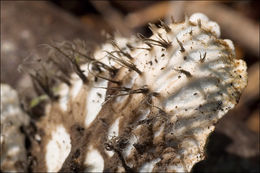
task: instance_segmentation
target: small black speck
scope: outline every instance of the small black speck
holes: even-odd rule
[[[155,62],[158,63],[158,61],[159,60],[155,59]]]
[[[166,67],[163,67],[159,70],[162,70]]]
[[[175,106],[175,108],[178,108],[178,106]]]
[[[184,110],[187,111],[187,109]]]
[[[146,57],[148,54],[145,54]]]
[[[184,56],[184,60],[188,59],[187,58],[187,56]]]
[[[78,132],[83,132],[85,129],[83,127],[77,126],[76,129]]]
[[[192,94],[195,95],[197,95],[197,93]]]
[[[101,94],[97,92],[97,95],[101,98],[102,98],[102,94]]]
[[[162,54],[161,57],[164,57],[165,55],[166,54]]]
[[[152,65],[153,65],[152,61],[149,61],[149,64]]]
[[[178,78],[180,79],[181,77],[179,74]]]

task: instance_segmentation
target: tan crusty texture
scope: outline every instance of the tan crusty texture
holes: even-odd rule
[[[71,64],[74,71],[67,82],[62,83],[56,89],[59,99],[48,104],[46,108],[46,114],[37,125],[40,130],[45,132],[41,135],[42,141],[40,145],[33,148],[42,147],[41,153],[33,152],[39,164],[33,170],[38,171],[78,171],[99,172],[103,171],[132,172],[177,172],[190,171],[194,164],[204,159],[204,149],[207,138],[214,129],[218,120],[237,104],[242,91],[245,87],[247,82],[246,65],[244,61],[235,59],[235,53],[232,41],[220,39],[220,29],[217,23],[210,21],[204,14],[196,13],[181,23],[172,23],[167,25],[162,22],[160,26],[150,25],[153,35],[147,38],[139,34],[135,37],[127,38],[116,36],[90,54],[87,51],[82,43],[63,43],[59,45],[51,46],[59,58],[68,60]]]

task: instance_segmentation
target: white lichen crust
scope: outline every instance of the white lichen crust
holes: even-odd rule
[[[235,51],[232,41],[220,39],[220,29],[217,23],[209,20],[204,14],[196,13],[182,23],[174,23],[167,25],[162,23],[160,27],[150,24],[153,35],[149,38],[139,35],[128,39],[116,37],[96,50],[86,63],[80,66],[81,71],[71,75],[71,87],[65,86],[59,92],[60,98],[59,102],[50,104],[51,109],[39,125],[50,135],[55,128],[43,128],[47,124],[54,127],[62,122],[70,135],[71,149],[68,157],[64,154],[59,154],[59,160],[66,160],[63,164],[59,163],[62,171],[82,170],[89,171],[124,171],[129,172],[133,171],[148,172],[177,172],[190,171],[194,164],[205,158],[204,151],[206,141],[218,120],[237,104],[241,93],[247,82],[246,65],[244,61],[235,59]],[[85,53],[79,53],[72,48],[73,56],[84,57]],[[46,168],[51,167],[46,160]]]
[[[25,145],[25,137],[23,133],[21,133],[20,128],[29,124],[29,117],[21,110],[18,97],[17,92],[8,85],[6,84],[1,84],[1,139],[1,171],[6,172],[22,172],[26,171],[27,155]]]

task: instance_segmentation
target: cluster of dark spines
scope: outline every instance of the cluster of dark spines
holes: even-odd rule
[[[119,86],[120,87],[116,87],[104,88],[108,90],[120,92],[121,93],[110,95],[108,95],[108,98],[116,98],[114,97],[129,95],[141,93],[146,94],[150,91],[149,90],[147,86],[144,86],[140,88],[136,89],[132,89],[127,87]]]
[[[141,39],[141,41],[147,45],[148,45],[149,48],[144,48],[149,51],[152,50],[153,46],[159,46],[166,49],[172,46],[172,42],[167,39],[163,38],[162,38],[161,34],[156,31],[160,28],[163,28],[167,34],[168,33],[173,32],[171,28],[167,25],[161,21],[160,22],[162,23],[158,26],[157,26],[154,24],[149,24],[149,27],[153,34],[157,36],[157,39],[145,38],[143,35],[139,34],[136,36]],[[201,32],[204,32],[211,36],[215,36],[207,29],[203,27],[200,20],[198,20],[198,24],[196,25],[192,24],[194,23],[189,22],[189,24],[196,26],[197,26],[200,28]],[[173,69],[180,72],[184,74],[189,78],[192,77],[191,73],[188,71],[183,69],[182,70],[180,66],[179,69]],[[176,39],[177,43],[179,44],[180,50],[178,50],[182,53],[185,53],[186,50],[181,41],[177,38]],[[204,63],[205,62],[207,53],[206,52],[202,55],[200,55],[200,59],[199,61],[200,63]],[[193,32],[192,29],[189,33],[191,37],[193,36]],[[187,56],[184,56],[184,60],[187,60]],[[188,19],[186,16],[185,23]],[[174,20],[172,20],[172,21],[174,25]],[[218,40],[220,39],[215,38]],[[156,61],[158,61],[157,58]]]
[[[71,56],[63,51],[58,47],[53,45],[50,46],[55,49],[58,52],[64,56],[62,57],[64,57],[71,63],[72,67],[76,74],[80,77],[83,82],[83,83],[87,83],[88,81],[87,76],[84,75],[84,71],[81,70],[80,67],[79,63],[77,61],[77,57],[75,56]],[[73,53],[79,53],[74,49],[72,49]]]
[[[69,72],[67,68],[62,65],[62,64],[58,62],[53,58],[50,58],[48,59],[50,64],[53,64],[52,67],[56,67],[59,71],[57,71],[54,75],[56,78],[62,82],[63,82],[69,86],[71,86],[72,85],[70,79],[67,74],[69,74]]]
[[[119,83],[110,79],[116,75],[117,69],[112,66],[109,66],[97,60],[90,54],[84,53],[79,51],[80,47],[77,43],[69,42],[63,43],[55,43],[46,45],[49,50],[49,55],[36,60],[34,59],[25,61],[19,68],[30,75],[34,85],[34,88],[38,95],[46,94],[52,101],[56,101],[60,96],[54,91],[57,86],[61,83],[64,83],[71,87],[72,85],[70,78],[71,73],[75,72],[77,74],[84,84],[88,84],[91,79],[85,75],[83,70],[80,68],[81,64],[88,63],[92,67],[88,69],[91,74],[95,77],[95,82],[99,78],[105,79],[114,82]],[[105,76],[110,76],[110,78],[101,75],[103,74],[108,74]]]
[[[29,73],[30,76],[33,80],[33,85],[38,95],[42,95],[42,93],[46,94],[49,98],[53,100],[57,100],[58,98],[58,96],[54,94],[54,92],[51,86],[53,82],[53,79],[51,78],[44,72],[41,73],[36,71],[35,73]]]
[[[133,51],[136,49],[142,49],[149,52],[156,46],[162,47],[163,49],[167,49],[172,46],[172,42],[163,37],[157,32],[155,32],[155,27],[164,29],[167,33],[172,32],[171,28],[163,22],[158,26],[150,24],[151,31],[156,35],[157,39],[147,38],[140,34],[138,34],[139,42],[146,44],[149,48],[135,46],[135,43],[127,43],[124,47],[120,47],[116,41],[111,41],[111,45],[115,48],[113,51],[106,51],[108,58],[117,63],[120,67],[118,68],[111,65],[108,65],[98,60],[91,54],[80,51],[80,49],[76,43],[69,43],[59,46],[54,44],[48,46],[62,56],[54,55],[48,59],[47,70],[44,63],[42,71],[35,70],[35,73],[29,73],[38,89],[42,90],[47,95],[53,100],[57,100],[58,96],[54,92],[52,88],[53,83],[63,82],[70,86],[72,85],[70,78],[70,73],[74,71],[87,86],[91,82],[96,82],[100,78],[116,84],[114,87],[102,87],[108,91],[116,91],[111,94],[106,96],[109,100],[121,96],[136,94],[143,94],[147,97],[142,102],[151,107],[157,108],[160,114],[155,117],[170,117],[168,116],[162,116],[167,114],[160,108],[152,104],[152,97],[160,94],[153,92],[145,85],[136,89],[129,88],[123,86],[121,81],[114,80],[114,78],[121,67],[127,68],[131,71],[134,71],[140,75],[142,75],[142,71],[138,69],[132,61],[135,58],[143,58],[141,57],[134,57],[128,52],[125,50]],[[133,172],[133,169],[127,165],[122,153],[117,145],[122,142],[112,143],[109,140],[105,148],[107,150],[113,150],[119,157],[126,172]],[[192,73],[179,67],[178,68],[174,68],[174,70],[184,74],[188,78],[192,77]],[[88,71],[93,77],[85,75],[83,70],[81,69],[80,65],[86,63],[89,65]],[[186,51],[181,41],[177,37],[176,39],[179,45],[180,51],[182,54]],[[199,63],[204,63],[206,59],[207,53],[201,54],[200,55]],[[70,65],[71,69],[69,70],[59,63],[64,60]],[[147,123],[151,124],[150,118],[137,122],[138,124]],[[203,30],[200,20],[197,25]],[[47,71],[55,69],[52,74]],[[189,34],[192,36],[192,29]],[[51,64],[51,69],[49,65],[49,64]]]
[[[170,47],[171,46],[171,42],[167,41],[168,40],[162,38],[160,34],[158,36],[158,40],[149,38],[145,38],[145,37],[139,34],[138,37],[142,40],[140,41],[144,43],[150,48],[140,48],[138,47],[134,48],[134,46],[130,44],[125,45],[131,50],[138,49],[143,49],[149,51],[153,50],[153,46],[159,46],[166,49]],[[126,170],[130,170],[134,169],[126,165],[124,158],[122,158],[122,154],[120,154],[120,150],[114,148],[119,144],[111,142],[110,140],[109,147],[105,149],[115,151],[119,156],[123,166]],[[160,115],[159,117],[170,117],[168,116],[161,116],[166,114],[167,113],[160,108],[153,105],[152,106],[151,96],[149,100],[148,98],[146,104],[149,104],[149,106],[158,108]],[[114,96],[117,96],[128,95],[132,93],[130,88],[113,88],[113,90],[115,90],[125,92],[125,94],[120,94]],[[193,76],[190,72],[179,67],[180,68],[175,68],[173,69],[177,71],[184,74],[187,78],[191,78]],[[205,54],[200,54],[199,63],[204,63],[206,59],[207,55],[207,52],[203,53]],[[177,39],[176,39],[180,47],[179,51],[183,53],[186,51],[182,43],[177,38]],[[146,95],[147,95],[152,92],[147,88],[141,92],[132,92],[133,93],[142,93]],[[150,119],[152,118],[149,118],[138,122],[138,124],[147,123],[149,124]],[[167,32],[171,32],[171,31],[170,27],[164,26],[165,31]],[[200,20],[198,23],[198,27],[202,29],[201,23]],[[165,126],[170,126],[169,128],[173,126],[172,124],[168,124]],[[192,29],[189,34],[192,36]],[[218,108],[219,107],[223,106],[220,104],[218,104]],[[149,26],[155,27],[155,25],[151,25]],[[154,28],[150,30],[154,31]],[[211,31],[209,35],[212,35]],[[137,90],[140,91],[142,90]]]
[[[157,36],[159,37],[157,37],[158,39],[147,38],[142,35],[143,34],[138,34],[138,38],[139,38],[152,49],[152,46],[158,46],[162,47],[166,49],[170,47],[171,46],[171,42],[163,38],[162,38],[161,34],[158,33]]]
[[[121,48],[114,42],[110,43],[116,48],[116,50],[111,52],[107,52],[108,56],[116,62],[122,66],[135,71],[140,75],[143,73],[136,67],[134,63],[131,62],[132,59],[137,58],[137,57],[132,57],[129,53],[124,50],[129,49],[130,52],[136,49],[142,49],[149,52],[153,49],[154,46],[158,46],[163,48],[165,50],[171,47],[173,43],[166,38],[163,38],[161,34],[157,31],[158,29],[163,28],[167,34],[168,33],[173,32],[171,28],[163,22],[161,21],[159,26],[157,26],[153,24],[149,24],[150,29],[157,38],[158,39],[147,38],[141,34],[137,34],[138,42],[146,44],[149,48],[141,47],[137,47],[133,44],[135,43],[130,43],[130,42],[125,45],[125,47]],[[118,86],[120,87],[116,87],[109,89],[117,91],[117,94],[112,95],[108,95],[108,97],[114,98],[115,97],[142,93],[146,95],[157,96],[160,94],[155,94],[151,91],[150,91],[148,87],[144,86],[138,89],[134,89]],[[190,72],[179,67],[178,69],[173,69],[175,70],[186,75],[186,77],[190,78],[193,76]],[[182,43],[176,38],[177,41],[179,45],[180,49],[179,51],[183,53],[186,51]],[[200,59],[201,63],[205,61],[206,56],[206,52]],[[121,56],[125,56],[128,60],[122,59]],[[157,59],[154,60],[158,63]],[[114,55],[115,52],[118,55]],[[190,34],[192,35],[192,30]]]
[[[118,64],[129,69],[129,70],[133,70],[136,71],[140,76],[142,73],[131,61],[124,59],[123,59],[119,56],[117,56],[110,52],[107,52],[107,53],[109,57],[110,58]]]
[[[47,45],[51,50],[53,52],[50,57],[47,57],[48,61],[44,61],[49,65],[46,65],[46,70],[42,70],[41,74],[37,69],[34,73],[30,73],[30,75],[37,86],[39,88],[47,95],[53,100],[57,100],[58,96],[53,91],[51,88],[50,83],[58,83],[63,82],[69,86],[71,86],[70,77],[70,73],[74,72],[77,74],[84,84],[88,84],[91,77],[84,74],[84,71],[80,68],[81,64],[87,63],[89,67],[88,70],[90,75],[94,76],[94,81],[98,81],[98,78],[102,79],[107,80],[118,85],[118,92],[120,89],[121,81],[117,81],[113,79],[116,75],[119,69],[111,65],[108,65],[98,60],[94,57],[92,53],[86,53],[86,51],[83,52],[80,50],[89,49],[76,42],[66,42],[60,45],[57,43]],[[132,57],[132,55],[125,50],[133,51],[136,49],[142,49],[147,51],[151,51],[154,46],[158,46],[164,49],[168,49],[172,46],[172,42],[162,36],[157,30],[163,28],[167,34],[174,31],[166,24],[161,20],[159,25],[149,24],[150,29],[157,38],[147,38],[141,34],[137,34],[137,38],[139,43],[144,43],[149,47],[139,47],[130,42],[123,46],[119,46],[116,40],[110,39],[110,44],[114,47],[114,51],[106,51],[108,58],[116,63],[121,67],[127,68],[131,71],[134,71],[140,75],[142,75],[142,71],[138,69],[132,61],[136,57]],[[146,93],[146,90],[141,89],[133,90],[129,88],[127,93],[125,89],[123,95],[127,94],[138,93]],[[185,70],[181,69],[175,69],[175,70],[185,74],[188,77],[192,77],[191,73]],[[180,52],[184,53],[185,49],[182,43],[176,38],[177,41],[180,47]],[[205,61],[206,53],[200,59],[201,63]],[[201,29],[201,22],[198,22],[198,25]],[[45,71],[55,71],[50,74]],[[65,67],[61,62],[66,63]],[[66,68],[70,65],[70,69]],[[157,58],[154,60],[158,62]],[[120,96],[121,94],[117,94]]]
[[[116,90],[117,94],[110,95],[107,97],[113,97],[129,95],[134,94],[138,94],[142,93],[146,96],[143,100],[142,103],[150,107],[154,107],[158,108],[159,112],[161,112],[165,113],[162,109],[153,105],[152,101],[152,97],[154,96],[158,96],[159,94],[160,93],[156,93],[149,90],[148,86],[144,85],[143,87],[137,89],[133,89],[124,87],[116,87],[108,88],[108,90]],[[126,44],[126,46],[131,52],[135,49],[143,49],[146,51],[151,51],[155,45],[163,48],[166,49],[170,47],[172,45],[171,42],[165,39],[159,34],[158,35],[157,39],[145,38],[142,34],[138,34],[139,41],[142,43],[146,44],[149,48],[137,47],[130,43]],[[133,172],[135,169],[128,166],[122,154],[122,148],[125,148],[120,145],[123,142],[119,142],[122,140],[116,140],[117,138],[115,139],[109,140],[105,144],[105,149],[109,151],[114,151],[118,156],[126,172]],[[135,67],[133,63],[129,64],[122,64],[123,66],[128,68],[129,70],[133,70],[137,72],[140,76],[143,73]],[[147,123],[152,124],[148,122],[155,118],[153,118],[150,120],[146,119],[142,121],[138,121],[137,124]],[[170,27],[169,27],[163,23],[161,27],[165,28],[166,32],[170,32]],[[128,57],[131,61],[132,57],[130,59],[124,52],[121,52],[121,55]],[[137,58],[141,58],[143,57],[139,57]],[[157,117],[161,117],[163,116],[159,116]],[[136,147],[138,147],[137,144]],[[126,146],[127,142],[125,145]]]
[[[136,69],[134,63],[131,62],[132,59],[138,57],[132,57],[129,53],[124,50],[128,48],[131,51],[138,49],[142,49],[148,52],[152,50],[154,46],[158,46],[164,49],[168,49],[172,46],[171,42],[164,38],[156,32],[153,33],[157,35],[157,39],[147,38],[139,34],[138,37],[140,42],[146,44],[148,48],[137,47],[132,43],[127,43],[125,48],[119,48],[118,44],[112,43],[116,50],[108,53],[108,55],[115,57],[109,57],[122,66],[127,68],[136,72],[140,75],[140,70]],[[162,116],[167,114],[160,108],[152,104],[152,97],[160,95],[157,93],[152,93],[146,85],[138,89],[133,89],[121,86],[117,86],[119,87],[114,87],[106,88],[107,90],[111,90],[118,91],[113,95],[108,95],[109,98],[115,98],[115,97],[141,93],[147,96],[142,102],[152,108],[153,107],[157,108],[160,115],[155,117],[171,117],[169,116]],[[121,161],[123,166],[127,172],[131,172],[134,169],[127,165],[124,157],[123,159],[121,148],[116,146],[122,143],[117,140],[112,140],[107,143],[106,149],[111,151],[112,150],[117,154]],[[180,67],[173,69],[186,75],[187,78],[191,78],[192,76],[191,72],[185,70]],[[154,117],[149,115],[150,118],[136,122],[139,124],[145,123],[150,124],[154,124],[150,122]],[[177,38],[176,40],[179,45],[180,51],[182,54],[186,51],[182,43]],[[207,54],[206,52],[200,56],[199,62],[204,63],[206,59]],[[171,28],[163,24],[159,27],[163,27],[167,33],[171,32]],[[170,122],[166,121],[166,126],[172,127],[173,126]],[[125,61],[125,59],[118,60],[122,56],[126,57],[129,60]],[[199,21],[198,26],[202,29],[201,24]],[[189,34],[192,36],[192,29]],[[154,28],[158,26],[153,25]]]
[[[55,90],[54,86],[60,81],[64,82],[70,85],[69,79],[65,76],[62,74],[66,73],[66,69],[65,71],[57,62],[57,68],[52,68],[55,63],[56,65],[56,61],[51,61],[49,60],[47,61],[41,58],[41,59],[37,58],[36,60],[27,58],[24,61],[18,68],[19,71],[26,73],[31,77],[34,89],[34,90],[38,96],[46,95],[47,96],[52,100],[57,100],[59,97],[55,94],[54,90]],[[63,71],[64,72],[60,73],[61,70]],[[59,68],[61,69],[60,71]]]

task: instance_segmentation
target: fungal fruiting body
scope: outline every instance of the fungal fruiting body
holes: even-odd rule
[[[141,35],[129,38],[116,37],[100,47],[90,57],[79,44],[68,43],[58,46],[51,46],[57,53],[70,61],[75,72],[70,75],[69,82],[60,84],[56,93],[60,99],[51,102],[47,105],[44,117],[37,123],[37,127],[44,132],[41,144],[33,147],[35,156],[40,164],[33,169],[37,171],[76,171],[99,172],[104,171],[133,172],[177,172],[190,171],[193,165],[204,158],[204,149],[207,138],[213,130],[217,121],[235,106],[243,89],[246,85],[247,81],[246,65],[244,61],[235,59],[235,53],[232,41],[220,39],[220,29],[217,23],[210,21],[204,14],[196,13],[181,23],[174,23],[167,25],[162,22],[160,26],[150,25],[153,35],[148,38]],[[39,154],[36,150],[37,146],[43,148]],[[85,62],[80,65],[78,62],[83,58]]]

